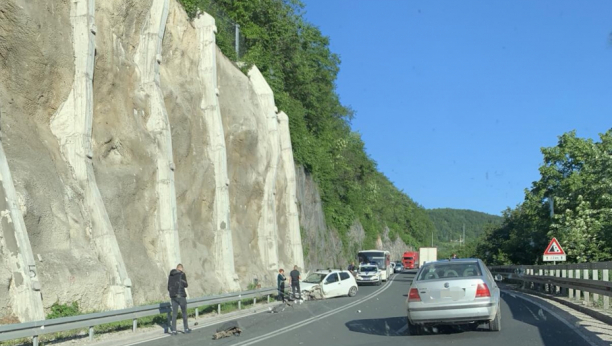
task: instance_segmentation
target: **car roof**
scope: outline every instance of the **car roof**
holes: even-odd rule
[[[459,258],[455,259],[439,259],[441,260],[427,262],[426,264],[435,263],[447,263],[452,262],[471,263],[475,263],[481,261],[477,258]]]

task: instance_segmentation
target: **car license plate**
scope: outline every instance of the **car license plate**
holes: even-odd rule
[[[457,299],[462,298],[465,294],[463,290],[452,290],[448,289],[450,290],[442,290],[440,293],[440,297],[442,298],[446,298]]]

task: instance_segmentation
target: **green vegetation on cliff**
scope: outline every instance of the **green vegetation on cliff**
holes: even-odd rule
[[[474,249],[474,253],[492,264],[531,264],[541,262],[543,251],[552,237],[557,237],[568,256],[568,262],[584,262],[610,260],[612,245],[612,129],[600,135],[600,142],[577,137],[575,132],[566,133],[559,137],[557,146],[541,149],[544,159],[540,169],[541,179],[533,183],[531,189],[525,191],[525,200],[514,209],[509,209],[504,212],[502,224],[498,227],[488,230]]]
[[[302,15],[303,4],[296,0],[180,0],[190,16],[194,16],[199,9],[211,13],[220,23],[220,18],[228,18],[239,25],[244,38],[245,53],[239,58],[249,66],[254,63],[266,78],[274,92],[277,106],[288,114],[295,161],[306,168],[318,183],[328,225],[337,229],[344,241],[351,226],[357,218],[362,224],[366,233],[365,246],[372,247],[385,226],[389,226],[391,239],[398,236],[408,244],[417,245],[426,241],[435,229],[425,210],[400,191],[378,170],[375,162],[366,154],[363,141],[358,133],[352,132],[349,123],[353,114],[351,109],[341,104],[335,89],[335,81],[339,70],[340,58],[329,50],[329,38],[322,35],[318,28],[305,21]],[[231,58],[236,56],[232,44],[233,32],[222,25],[216,25],[220,28],[217,36],[220,49]]]

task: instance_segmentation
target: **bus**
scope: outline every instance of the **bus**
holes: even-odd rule
[[[393,269],[390,262],[390,252],[382,250],[364,250],[358,252],[358,260],[359,264],[376,264],[381,271],[381,277],[382,281],[387,281],[390,277],[393,272]]]

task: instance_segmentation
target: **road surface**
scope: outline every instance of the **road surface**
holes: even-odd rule
[[[565,321],[562,314],[522,298],[517,294],[502,292],[502,332],[489,332],[485,323],[476,330],[465,330],[461,328],[440,327],[437,332],[419,336],[406,335],[405,298],[414,274],[401,273],[394,276],[390,282],[381,286],[361,286],[355,298],[344,297],[318,301],[310,301],[290,307],[279,313],[260,313],[238,319],[244,333],[238,337],[230,337],[218,340],[211,340],[218,325],[194,329],[192,333],[175,336],[165,336],[156,340],[137,343],[131,345],[164,346],[172,345],[189,346],[237,346],[260,345],[272,346],[309,345],[359,346],[364,345],[396,345],[433,346],[437,345],[476,346],[509,346],[513,345],[532,346],[593,346],[606,344],[596,341],[582,330]]]

